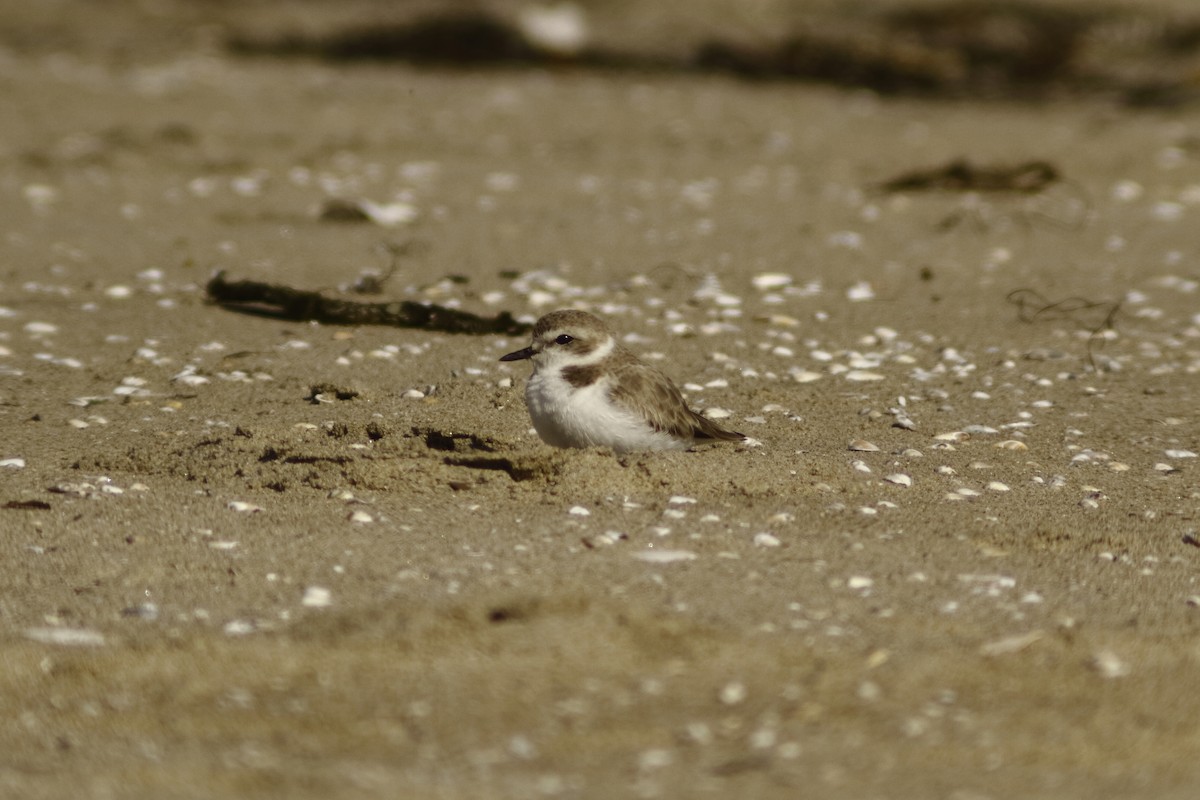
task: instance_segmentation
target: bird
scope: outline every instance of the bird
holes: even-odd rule
[[[743,441],[746,435],[725,429],[690,409],[676,385],[666,374],[640,359],[620,343],[611,328],[598,316],[579,310],[556,310],[541,317],[534,325],[531,345],[500,357],[500,362],[531,361],[533,370],[524,394],[534,428],[544,443],[561,448],[607,447],[618,453],[648,450],[685,450],[702,441]]]

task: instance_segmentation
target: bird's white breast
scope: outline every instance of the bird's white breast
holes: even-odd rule
[[[542,369],[535,372],[526,385],[526,398],[531,418],[540,437],[548,444],[559,447],[607,446],[619,452],[652,449],[685,449],[691,442],[654,429],[646,420],[627,409],[614,403],[609,397],[610,377],[604,376],[590,385],[577,388],[565,380],[558,369]]]

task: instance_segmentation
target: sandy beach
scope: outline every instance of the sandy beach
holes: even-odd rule
[[[430,4],[63,3],[8,10],[0,44],[0,432],[0,795],[15,797],[296,798],[1194,798],[1200,783],[1200,571],[1200,269],[1200,114],[1183,26],[1169,2],[1144,6],[1176,27],[1096,22],[1049,83],[955,71],[924,51],[870,62],[871,88],[756,71],[810,69],[773,38],[780,30],[856,31],[853,15],[829,4],[582,4],[596,49],[465,67],[426,58],[344,58],[329,32],[422,18]],[[533,434],[522,394],[529,364],[498,361],[529,338],[323,322],[213,301],[205,288],[217,273],[360,304],[412,301],[528,323],[554,308],[583,308],[606,318],[630,348],[674,377],[692,405],[753,439],[665,454],[550,449]],[[1111,31],[1176,31],[1170,62],[1136,61]],[[479,7],[521,30],[522,5],[502,3]]]

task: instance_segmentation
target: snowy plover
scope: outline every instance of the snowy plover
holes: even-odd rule
[[[540,437],[551,446],[580,448],[603,445],[617,451],[686,449],[699,440],[743,441],[745,435],[724,429],[689,409],[678,388],[664,373],[642,361],[621,344],[605,323],[594,315],[576,310],[557,310],[540,318],[533,329],[531,346],[503,356],[500,361],[532,360],[533,372],[526,386],[526,399],[533,425]]]

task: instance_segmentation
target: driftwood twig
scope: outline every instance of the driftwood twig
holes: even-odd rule
[[[411,301],[365,302],[326,297],[319,292],[295,289],[290,286],[253,281],[227,281],[224,272],[217,272],[205,287],[211,302],[229,310],[296,321],[311,321],[336,325],[383,325],[441,332],[480,335],[498,334],[519,335],[530,331],[530,326],[515,319],[510,312],[504,311],[491,318],[434,304],[425,304]]]
[[[1015,165],[981,166],[959,159],[938,167],[908,172],[880,184],[879,188],[886,193],[930,191],[963,192],[1008,192],[1022,194],[1034,194],[1062,179],[1058,169],[1046,161],[1032,160]]]

